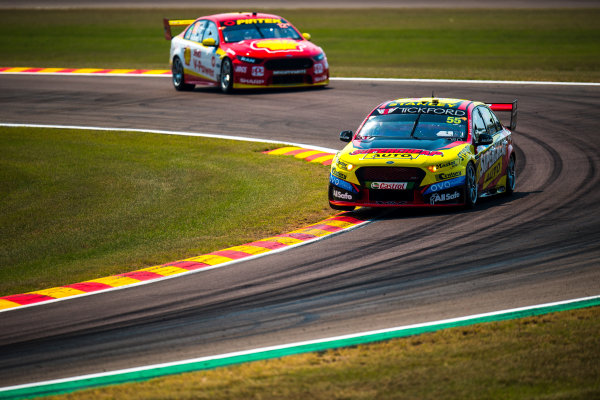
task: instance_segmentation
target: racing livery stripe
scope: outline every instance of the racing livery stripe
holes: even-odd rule
[[[120,74],[143,75],[171,75],[171,70],[157,70],[135,69],[113,69],[91,68],[41,68],[19,67],[0,67],[0,72],[5,73],[34,73],[47,74],[51,73],[60,74]]]
[[[318,163],[326,166],[331,165],[334,155],[333,153],[324,152],[322,151],[293,146],[288,146],[280,148],[263,152],[264,154],[275,155],[280,155],[293,156],[296,158],[302,159],[308,162]]]
[[[67,285],[25,293],[0,297],[0,310],[7,310],[43,302],[77,296],[154,280],[213,266],[262,254],[318,239],[334,233],[350,229],[369,220],[354,217],[346,213],[341,213],[334,216],[300,229],[287,233],[259,240],[242,245],[230,247],[225,249],[186,259],[115,275]]]

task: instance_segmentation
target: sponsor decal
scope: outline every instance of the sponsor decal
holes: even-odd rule
[[[314,77],[313,82],[315,83],[324,81],[328,79],[327,75],[322,75],[324,76],[318,76]]]
[[[265,80],[263,79],[253,79],[243,78],[243,77],[239,79],[239,82],[245,84],[261,85],[265,84]]]
[[[194,69],[203,74],[208,76],[212,76],[216,75],[214,69],[206,67],[207,66],[202,65],[201,60],[199,59],[194,59]]]
[[[330,173],[337,177],[345,180],[347,178],[346,174],[344,174],[340,172],[335,169],[332,169]]]
[[[465,183],[465,176],[461,176],[461,177],[433,184],[428,187],[423,194],[426,195],[432,193],[438,192],[444,190],[459,186],[463,186]]]
[[[348,192],[335,189],[333,189],[332,192],[333,197],[340,200],[346,200],[350,201],[354,200],[353,196],[349,193]]]
[[[264,72],[265,70],[263,66],[253,66],[252,69],[252,73],[251,71],[252,76],[259,77],[260,77],[264,76]]]
[[[459,103],[444,103],[440,101],[434,102],[427,102],[425,103],[416,98],[415,101],[407,101],[405,102],[393,101],[387,104],[387,107],[411,106],[420,106],[435,107],[452,108],[456,108]]]
[[[184,61],[186,65],[190,65],[191,59],[191,50],[189,47],[185,47],[187,48],[184,48]]]
[[[299,69],[297,70],[289,70],[277,71],[273,71],[273,75],[294,75],[307,73],[305,69]]]
[[[332,174],[330,174],[330,183],[338,187],[350,192],[356,193],[358,192],[351,183],[348,182],[344,180],[340,179],[336,177]]]
[[[458,165],[458,164],[455,160],[451,160],[453,161],[450,161],[442,163],[435,165],[436,169],[440,169],[448,167],[453,167]]]
[[[314,65],[314,73],[317,74],[322,74],[324,72],[324,68],[322,64],[321,63],[317,63],[315,64]]]
[[[424,114],[447,115],[457,117],[463,117],[467,115],[466,111],[457,109],[437,107],[391,107],[388,105],[384,108],[379,108],[377,109],[380,114],[389,114],[393,113],[404,114]]]
[[[444,173],[436,175],[436,179],[439,181],[440,180],[446,180],[450,179],[455,178],[462,175],[462,171],[457,171],[449,173]]]
[[[349,153],[349,155],[354,155],[365,154],[364,159],[382,158],[391,157],[397,157],[416,158],[420,155],[429,156],[436,156],[438,155],[443,156],[443,152],[437,151],[433,151],[418,149],[356,149]],[[381,154],[385,155],[389,154],[389,156],[382,157]],[[402,154],[406,154],[406,156],[402,156]]]
[[[430,204],[433,205],[437,203],[443,202],[447,202],[457,200],[460,196],[460,192],[456,191],[452,193],[434,193],[430,198]]]
[[[397,111],[397,107],[393,108],[379,108],[376,110],[380,113],[379,114],[385,115],[393,113],[396,109]]]
[[[338,160],[336,164],[336,166],[337,168],[347,170],[347,166],[348,164],[340,160]]]
[[[459,155],[457,155],[460,160],[463,161],[466,159],[467,154],[470,151],[468,146],[466,146],[457,154]]]
[[[234,72],[238,73],[242,73],[246,74],[247,72],[247,67],[245,66],[236,66]]]
[[[370,187],[371,189],[390,190],[406,190],[408,185],[408,182],[371,182]]]
[[[285,39],[269,39],[267,40],[259,40],[251,42],[250,47],[255,50],[264,50],[270,53],[283,52],[300,52],[304,50],[305,46],[293,40]]]
[[[485,174],[484,179],[484,187],[488,186],[488,185],[500,175],[502,168],[502,159],[500,158],[493,164]]]
[[[506,155],[506,146],[503,145],[499,146],[494,146],[490,148],[487,152],[483,153],[480,163],[481,169],[484,172],[488,170],[497,160]]]
[[[273,24],[277,23],[278,24],[282,23],[282,19],[266,18],[257,18],[255,19],[240,19],[236,21],[237,26],[238,25],[249,24],[266,24],[270,23]]]
[[[270,23],[275,24],[281,24],[283,23],[282,19],[266,18],[256,18],[252,19],[247,19],[229,20],[221,22],[221,26],[227,26],[225,27],[238,25],[259,24],[266,24]]]

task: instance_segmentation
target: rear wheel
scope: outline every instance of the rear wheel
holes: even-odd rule
[[[506,195],[512,195],[514,192],[516,185],[516,177],[515,164],[515,160],[514,156],[511,156],[507,167],[506,174],[506,192],[505,190]]]
[[[195,85],[185,83],[184,72],[183,65],[179,57],[175,57],[173,61],[172,68],[172,80],[174,88],[178,91],[190,91],[194,89]]]
[[[478,196],[477,181],[475,168],[473,164],[469,163],[466,168],[465,187],[465,206],[468,208],[474,208],[477,202]]]
[[[233,89],[233,70],[231,61],[227,58],[224,58],[221,67],[220,86],[222,93],[231,93]]]

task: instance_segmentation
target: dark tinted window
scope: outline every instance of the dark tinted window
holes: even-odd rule
[[[491,134],[495,134],[498,130],[498,128],[496,124],[497,119],[493,115],[489,109],[485,107],[478,107],[481,113],[483,119],[487,128],[489,133]]]

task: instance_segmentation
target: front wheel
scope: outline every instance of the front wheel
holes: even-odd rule
[[[172,68],[172,80],[174,88],[178,91],[190,91],[194,89],[195,85],[185,83],[184,72],[183,65],[179,57],[175,57],[173,61]]]
[[[471,163],[469,163],[466,168],[465,191],[465,204],[466,208],[474,208],[477,202],[478,198],[478,193],[476,173],[474,165]]]
[[[233,89],[233,70],[231,61],[227,58],[224,58],[221,67],[220,86],[222,93],[231,93]]]
[[[511,156],[506,171],[506,192],[505,190],[506,195],[512,195],[514,192],[516,185],[515,157]]]

